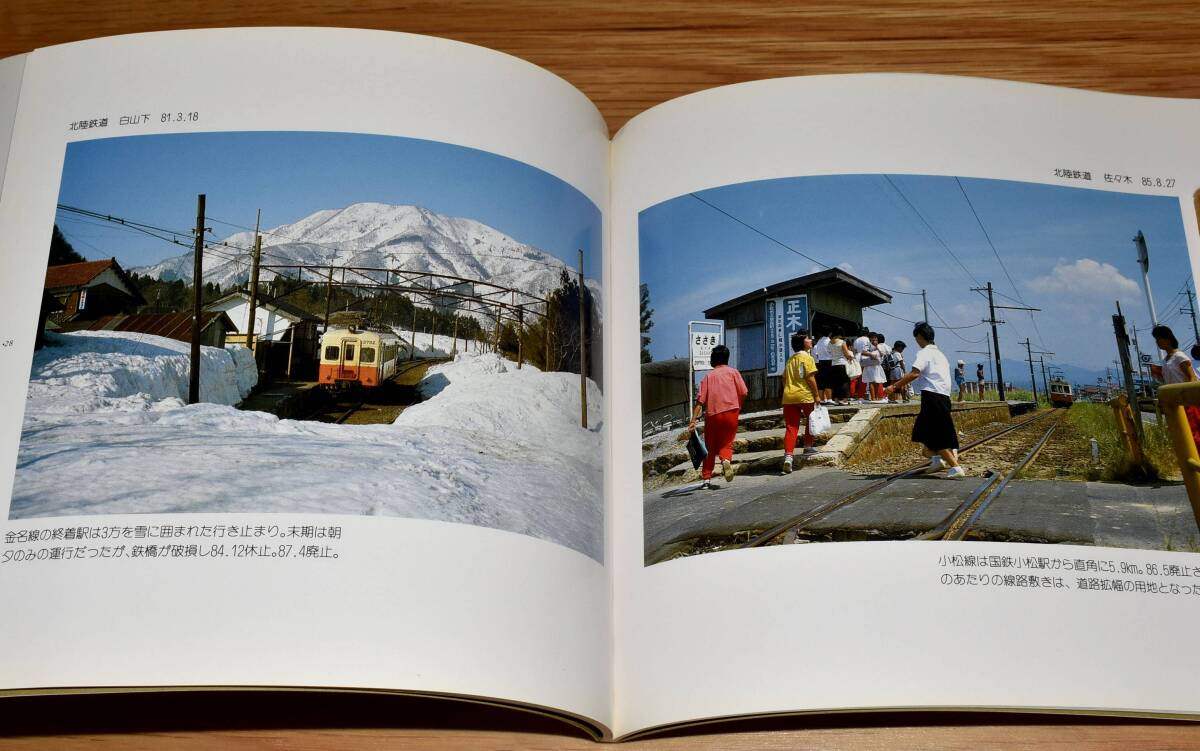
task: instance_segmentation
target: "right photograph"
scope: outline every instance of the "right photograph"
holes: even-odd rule
[[[650,207],[639,214],[644,552],[646,566],[698,554],[770,545],[873,540],[965,540],[1062,544],[1200,552],[1200,363],[1200,326],[1183,219],[1200,201],[1134,193],[1137,177],[1056,169],[1066,185],[935,175],[865,174],[785,178],[742,183],[689,193]]]

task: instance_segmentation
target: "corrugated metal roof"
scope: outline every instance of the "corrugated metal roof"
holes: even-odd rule
[[[131,314],[106,316],[88,324],[85,328],[77,330],[99,331],[103,330],[142,333],[160,336],[190,343],[192,317],[191,313],[171,313],[169,314]],[[207,311],[202,314],[202,330],[214,324],[221,325],[226,332],[235,331],[235,326],[223,311]]]

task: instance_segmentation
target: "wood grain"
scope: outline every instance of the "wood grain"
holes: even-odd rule
[[[708,2],[614,0],[606,3],[534,0],[487,0],[467,3],[391,0],[234,2],[230,0],[96,1],[6,0],[0,4],[0,56],[28,51],[40,46],[105,35],[176,28],[277,25],[357,26],[437,35],[504,51],[549,69],[576,85],[598,105],[613,132],[632,116],[667,99],[720,85],[778,76],[875,71],[930,72],[1004,78],[1128,93],[1200,98],[1200,12],[1193,0],[1180,2],[966,1],[940,4],[918,0],[805,3],[748,1]]]
[[[876,71],[916,71],[1004,78],[1138,94],[1200,98],[1200,12],[1195,2],[962,1],[941,4],[916,0],[806,3],[612,0],[606,3],[518,0],[457,3],[390,0],[329,1],[133,0],[0,0],[0,57],[86,37],[167,29],[248,25],[312,25],[365,27],[438,35],[508,52],[551,70],[577,86],[596,103],[614,132],[635,114],[668,99],[715,86],[777,76]],[[289,749],[474,748],[585,749],[597,746],[566,725],[515,711],[408,698],[370,696],[190,693],[123,697],[52,697],[0,700],[0,750],[42,748]],[[1028,747],[1087,749],[1200,748],[1200,725],[1143,720],[939,713],[892,713],[768,719],[720,725],[629,743],[627,747],[666,749],[844,748],[848,749]]]

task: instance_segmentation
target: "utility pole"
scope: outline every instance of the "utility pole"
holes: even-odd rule
[[[246,344],[250,349],[255,361],[257,371],[257,350],[255,336],[256,310],[259,280],[259,271],[261,252],[261,244],[262,240],[260,232],[261,220],[261,209],[258,209],[256,218],[255,243],[252,259],[252,266],[249,293],[249,307],[246,334]],[[290,359],[288,367],[290,368]]]
[[[1135,387],[1135,392],[1139,390],[1138,386],[1138,382],[1144,382],[1146,380],[1143,372],[1144,368],[1138,338],[1138,329],[1131,321],[1130,328],[1133,334],[1132,339],[1137,359],[1137,365]]]
[[[1046,372],[1045,362],[1042,356],[1039,356],[1039,362],[1043,377],[1044,394],[1046,394],[1048,401],[1050,398],[1050,393],[1048,385],[1048,380]]]
[[[198,194],[197,205],[197,214],[194,243],[194,257],[193,280],[194,294],[190,349],[189,404],[199,403],[200,381],[200,362],[203,277],[203,253],[205,208],[206,194]]]
[[[1119,300],[1116,304],[1117,313],[1113,317],[1113,325],[1116,338],[1119,359],[1119,363],[1124,373],[1124,386],[1134,418],[1135,424],[1139,439],[1144,436],[1141,414],[1133,384],[1129,354],[1129,340],[1124,317],[1121,311]]]
[[[588,426],[587,401],[587,354],[585,332],[585,303],[584,299],[585,287],[583,268],[583,252],[580,248],[578,252],[579,264],[578,276],[579,280],[579,298],[580,372],[581,406],[581,425],[585,430]]]
[[[983,321],[991,324],[996,370],[996,379],[999,392],[999,400],[1006,401],[1006,392],[1001,361],[1001,355],[999,343],[997,325],[1005,322],[996,319],[995,310],[1015,310],[1035,312],[1040,312],[1040,309],[1024,306],[1011,306],[995,305],[993,295],[993,288],[990,280],[984,288],[970,288],[974,291],[981,292],[986,291],[989,305],[989,318]],[[1036,402],[1036,387],[1034,389]]]
[[[924,288],[921,292],[923,307],[923,320],[928,322],[928,309],[926,291]]]
[[[522,369],[523,363],[523,307],[518,307],[517,312],[517,340],[518,344],[517,359],[517,366],[518,370]]]
[[[996,319],[992,285],[989,280],[985,288],[972,288],[972,291],[983,292],[986,288],[989,310],[989,317],[983,321],[989,323],[991,327],[994,356],[994,361],[996,369],[996,382],[998,390],[998,397],[1000,401],[1006,401],[1006,396],[1001,361],[1001,357],[998,336],[997,324],[1003,322]]]
[[[1033,400],[1036,406],[1038,399],[1036,388],[1036,381],[1034,373],[1032,353],[1030,340],[1028,338],[1023,342],[1018,342],[1026,345],[1027,353],[1027,357],[1029,365],[1031,378],[1031,384],[1033,395]]]
[[[1194,336],[1193,343],[1196,344],[1200,344],[1200,330],[1197,326],[1197,321],[1194,303],[1193,294],[1191,290],[1185,288],[1186,293],[1188,300],[1188,307],[1186,310],[1190,315],[1193,327]]]
[[[323,333],[329,332],[329,321],[331,312],[332,294],[332,282],[334,270],[331,265],[328,270],[328,275],[326,301],[324,319],[324,329]]]
[[[412,298],[412,310],[411,343],[409,360],[411,361],[415,359],[417,324],[417,307],[415,303],[415,295]]]

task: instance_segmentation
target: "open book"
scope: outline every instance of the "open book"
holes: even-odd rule
[[[71,44],[0,61],[0,286],[4,294],[0,541],[0,689],[6,693],[206,687],[387,691],[494,702],[557,714],[608,740],[679,724],[757,714],[896,708],[973,708],[1194,716],[1199,661],[1182,649],[1200,612],[1200,532],[1155,398],[1156,380],[1189,380],[1195,338],[1199,104],[940,76],[832,76],[741,84],[670,101],[631,120],[611,142],[596,107],[563,80],[511,56],[439,39],[354,30],[232,29],[139,35]]]

